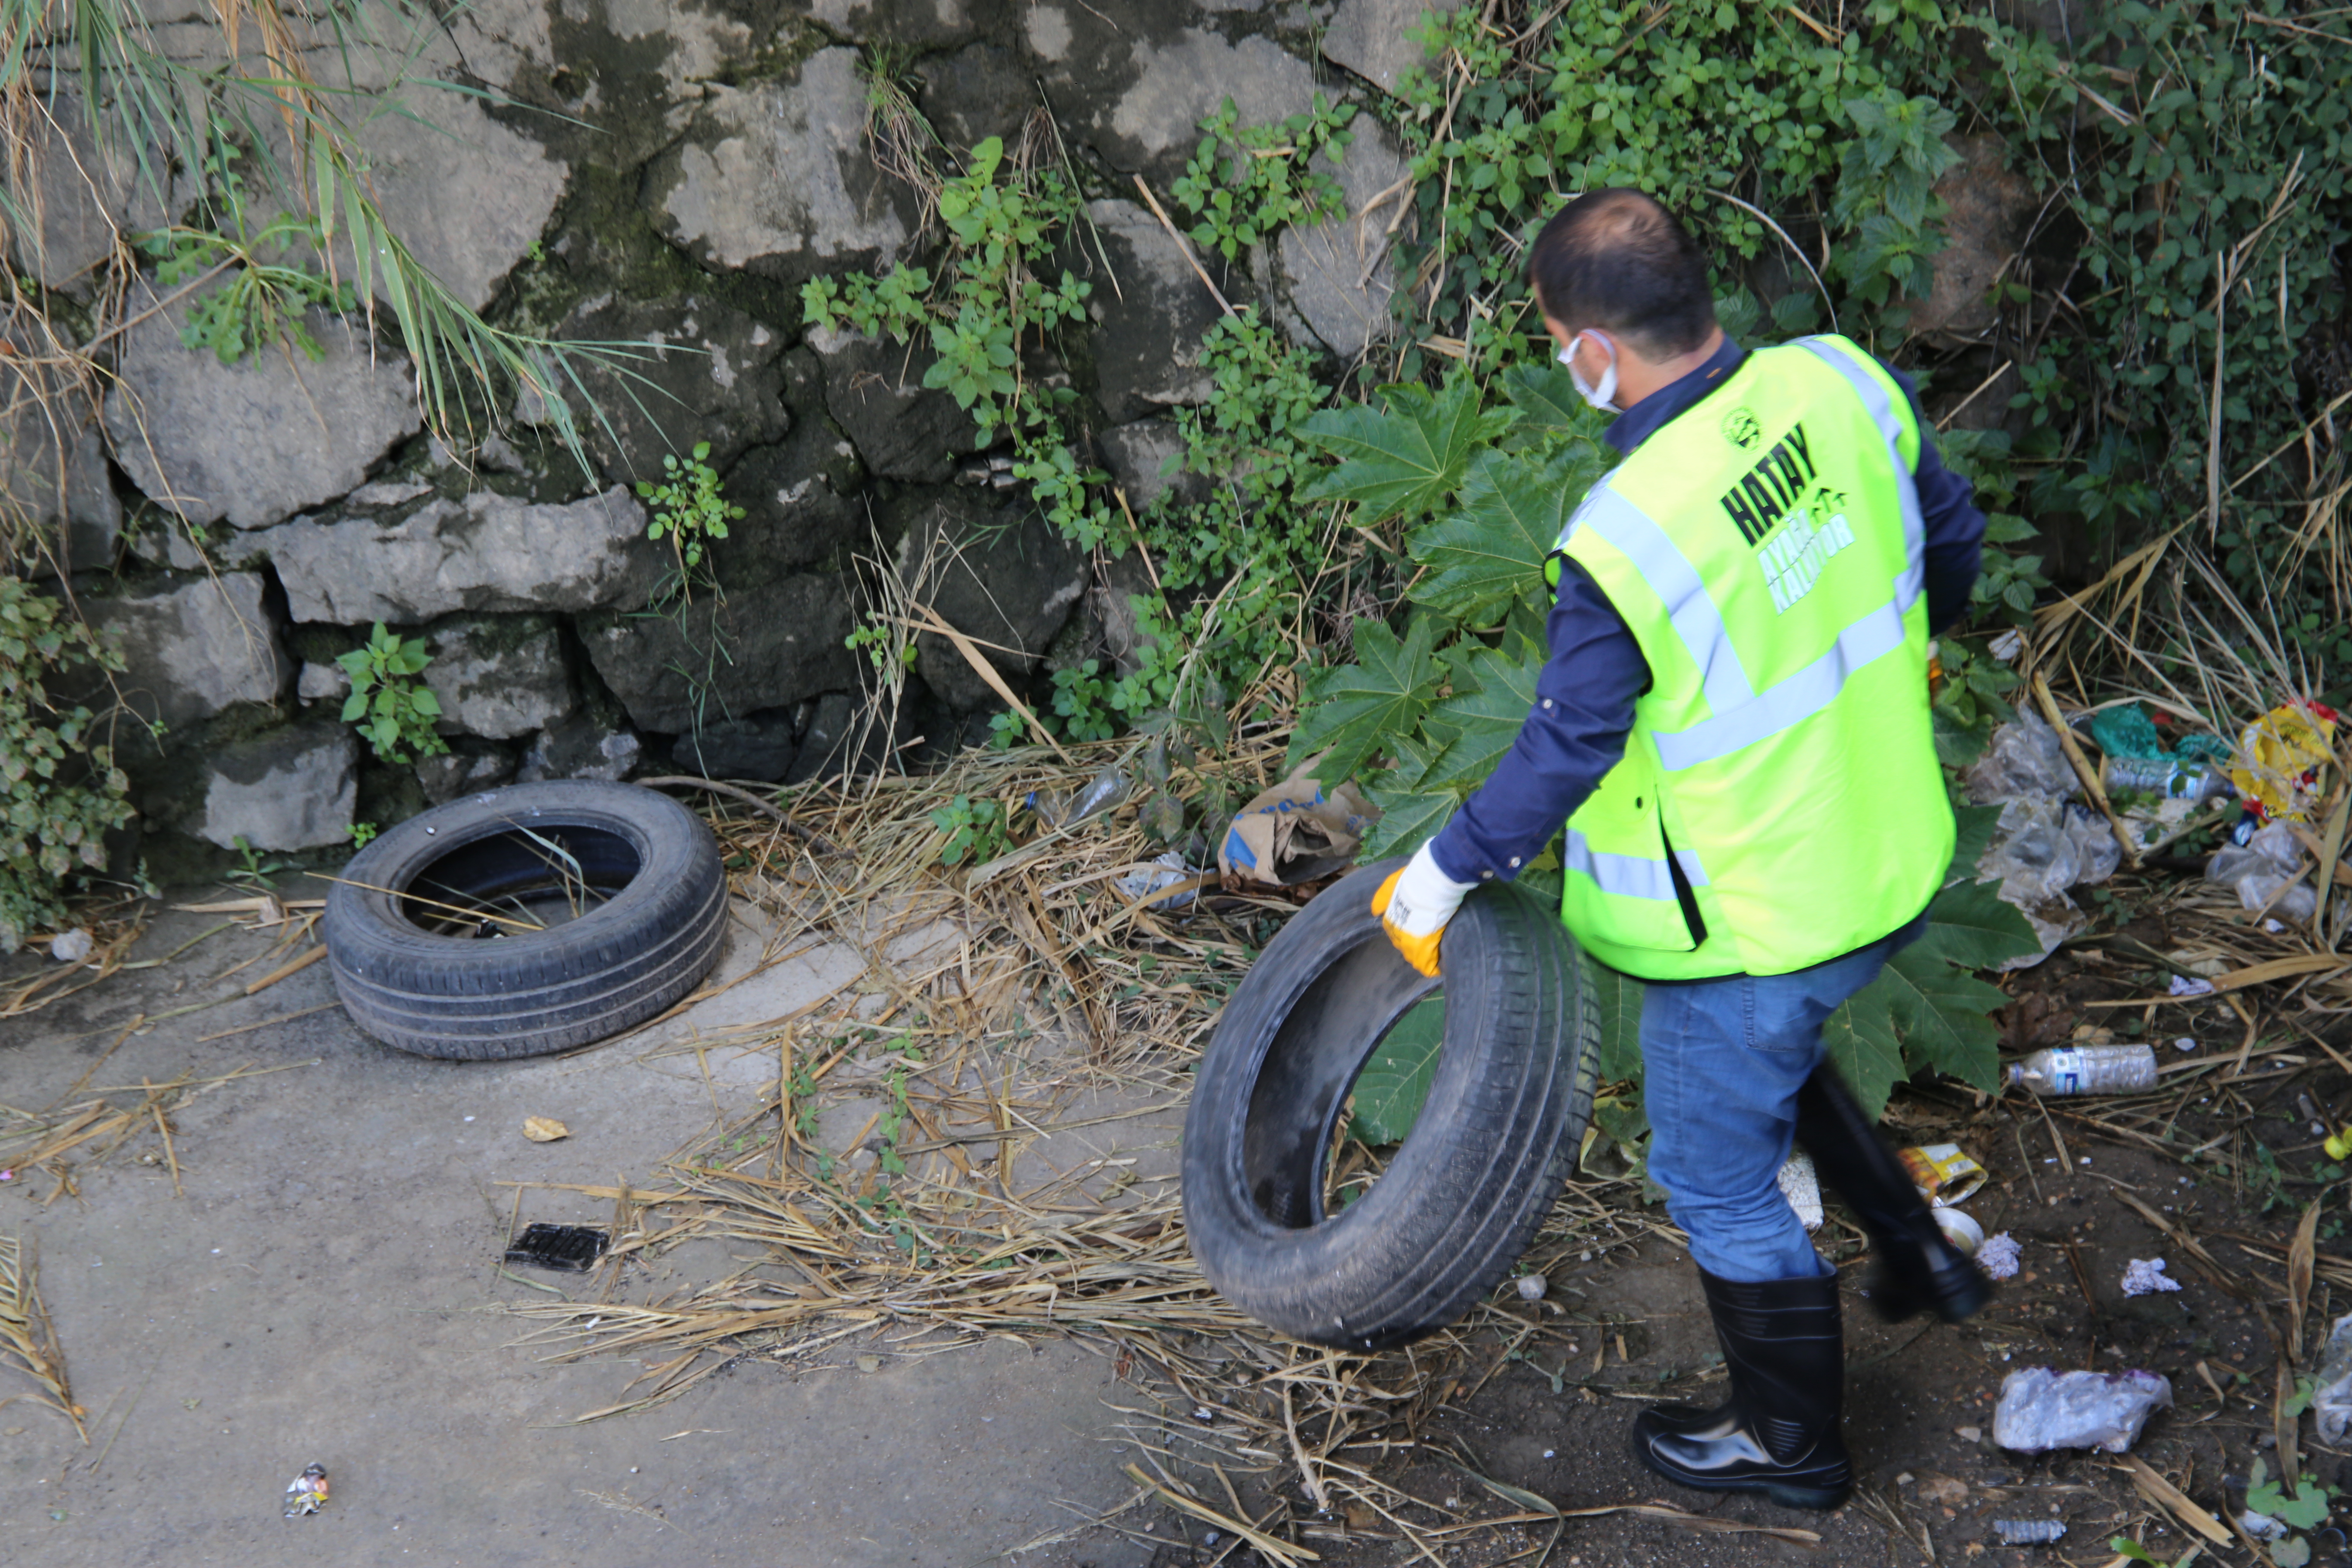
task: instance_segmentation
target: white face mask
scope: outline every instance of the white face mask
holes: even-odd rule
[[[1618,383],[1618,366],[1616,352],[1608,339],[1597,331],[1580,332],[1557,357],[1570,371],[1575,388],[1588,405],[1597,410],[1614,414],[1622,412],[1613,400]],[[1574,364],[1574,353],[1578,342],[1588,336],[1595,340],[1608,353],[1608,364],[1597,386],[1588,384]]]

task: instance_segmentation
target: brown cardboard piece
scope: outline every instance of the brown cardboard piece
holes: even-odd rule
[[[1382,814],[1349,782],[1326,793],[1312,774],[1321,757],[1307,760],[1287,778],[1251,800],[1234,817],[1218,848],[1218,870],[1226,887],[1265,886],[1291,887],[1333,875],[1352,866],[1365,834]]]

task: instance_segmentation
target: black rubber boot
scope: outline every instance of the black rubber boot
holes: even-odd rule
[[[1751,1283],[1724,1281],[1699,1270],[1730,1378],[1729,1402],[1710,1413],[1657,1407],[1643,1411],[1633,1425],[1635,1454],[1650,1469],[1678,1484],[1700,1489],[1759,1492],[1785,1507],[1821,1510],[1834,1509],[1847,1499],[1853,1479],[1840,1428],[1843,1366],[1837,1278],[1833,1275]]]
[[[1951,1323],[1961,1322],[1990,1302],[1993,1285],[1975,1263],[1945,1237],[1900,1160],[1888,1149],[1835,1073],[1826,1065],[1817,1068],[1797,1096],[1797,1139],[1811,1157],[1817,1173],[1857,1215],[1870,1237],[1876,1260],[1866,1291],[1877,1315],[1897,1322],[1927,1310]]]

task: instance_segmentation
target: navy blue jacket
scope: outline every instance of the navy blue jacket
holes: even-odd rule
[[[1537,684],[1537,700],[1510,750],[1430,844],[1438,868],[1458,882],[1511,879],[1519,864],[1538,855],[1623,753],[1637,699],[1651,685],[1650,668],[1630,627],[1588,574],[1563,556],[1558,599],[1547,623],[1549,654]],[[1925,530],[1925,585],[1931,632],[1940,634],[1965,615],[1978,574],[1985,519],[1973,503],[1970,483],[1943,466],[1909,378],[1887,366],[1908,396],[1922,436],[1915,475]],[[1619,415],[1602,438],[1625,455],[1721,384],[1746,358],[1747,351],[1727,336],[1720,349],[1702,365]]]

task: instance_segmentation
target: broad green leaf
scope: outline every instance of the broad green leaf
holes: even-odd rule
[[[1289,755],[1292,767],[1319,752],[1329,751],[1315,775],[1329,785],[1348,780],[1370,755],[1412,731],[1437,692],[1438,669],[1432,653],[1433,628],[1429,617],[1416,616],[1402,642],[1380,619],[1357,620],[1352,636],[1358,662],[1316,672],[1306,684],[1299,706],[1307,717],[1293,736]]]
[[[1553,360],[1538,364],[1516,364],[1506,370],[1501,379],[1506,395],[1520,413],[1524,422],[1534,426],[1580,431],[1590,426],[1592,417],[1566,367]]]
[[[1997,1092],[2000,1079],[1999,1035],[1988,1014],[2008,1001],[2001,991],[1958,969],[1928,951],[1923,941],[1895,955],[1874,985],[1885,986],[1904,1047],[1906,1069],[1913,1072],[1923,1067],[1950,1074],[1988,1093]]]
[[[1364,786],[1368,796],[1382,810],[1382,818],[1368,832],[1359,858],[1367,862],[1416,848],[1443,827],[1460,802],[1453,791],[1391,783],[1391,773],[1373,773]]]
[[[1407,384],[1382,387],[1388,408],[1382,413],[1365,404],[1320,411],[1297,426],[1302,435],[1343,460],[1298,490],[1301,500],[1344,500],[1360,504],[1366,523],[1398,515],[1415,516],[1436,508],[1459,485],[1474,448],[1491,440],[1517,416],[1509,409],[1481,411],[1477,386],[1466,376],[1440,393]]]
[[[1996,832],[2002,806],[1996,805],[1966,805],[1956,807],[1957,840],[1952,864],[1952,874],[1973,880],[1976,866]]]
[[[1916,946],[1926,953],[1973,969],[1992,967],[2012,957],[2039,950],[2040,942],[2021,913],[1999,899],[1997,885],[1963,881],[1943,890],[1930,907],[1927,930]]]
[[[1895,1083],[1906,1077],[1900,1041],[1895,1026],[1894,1010],[1901,988],[1885,973],[1848,1001],[1827,1019],[1822,1029],[1827,1058],[1839,1072],[1867,1116],[1874,1121],[1883,1110]]]
[[[1541,651],[1520,639],[1507,639],[1506,649],[1479,649],[1467,662],[1465,672],[1470,685],[1434,705],[1423,722],[1427,731],[1450,742],[1427,776],[1426,784],[1482,783],[1512,744],[1534,704],[1536,682],[1545,662]]]
[[[1582,966],[1599,1009],[1601,1027],[1597,1075],[1601,1081],[1639,1079],[1643,1072],[1639,1029],[1644,999],[1642,983],[1587,959]]]
[[[1353,1085],[1353,1114],[1349,1135],[1370,1146],[1402,1142],[1415,1122],[1426,1100],[1444,1043],[1444,1004],[1442,996],[1432,996],[1411,1007],[1381,1040]]]
[[[1583,464],[1570,459],[1546,464],[1489,449],[1478,454],[1466,471],[1458,507],[1414,532],[1409,542],[1410,553],[1429,571],[1412,594],[1415,600],[1468,625],[1486,626],[1542,582],[1542,565],[1590,481]]]

